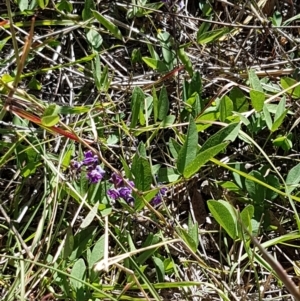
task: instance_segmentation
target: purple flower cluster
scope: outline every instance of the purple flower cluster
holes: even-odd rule
[[[73,163],[73,167],[80,171],[84,167],[87,172],[87,177],[90,182],[90,183],[95,184],[101,181],[105,174],[105,172],[98,163],[98,156],[93,154],[92,150],[87,150],[89,151],[84,152],[84,158],[81,162],[75,161]]]
[[[108,196],[114,200],[121,198],[129,204],[133,202],[134,200],[132,194],[132,188],[134,187],[134,183],[131,181],[127,181],[128,185],[127,187],[123,179],[119,174],[115,173],[113,173],[110,179],[110,182],[114,184],[114,188],[109,189],[107,192]]]
[[[119,174],[115,173],[113,173],[111,177],[110,182],[113,183],[114,187],[108,190],[107,194],[111,199],[116,200],[120,198],[121,198],[129,204],[133,203],[134,199],[132,195],[132,190],[135,186],[133,181],[127,181],[127,186],[123,179]],[[152,199],[150,203],[154,206],[158,205],[162,202],[162,198],[166,193],[167,189],[165,188],[161,188],[157,195]]]

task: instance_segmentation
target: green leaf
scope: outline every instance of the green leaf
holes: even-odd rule
[[[143,192],[151,189],[152,177],[151,168],[150,164],[146,158],[141,157],[137,154],[134,155],[132,166],[132,174],[134,175],[134,179],[135,187],[139,190]]]
[[[130,128],[134,128],[137,124],[140,112],[140,109],[145,97],[143,90],[139,87],[135,87],[132,94],[131,105],[132,115],[131,119]]]
[[[80,257],[85,250],[86,250],[89,243],[93,238],[94,234],[95,236],[96,229],[95,227],[91,227],[91,226],[84,229],[77,233],[76,234],[74,237],[74,247],[69,259],[71,261],[73,261]]]
[[[54,104],[53,105],[49,105],[45,110],[41,119],[43,125],[49,127],[56,125],[59,121],[60,119],[58,115],[58,113],[59,107]]]
[[[92,10],[95,9],[94,2],[93,0],[85,0],[84,3],[84,8],[82,12],[82,17],[83,21],[85,21],[91,18],[92,18]]]
[[[280,181],[279,181],[278,177],[272,174],[268,174],[266,178],[267,183],[272,187],[273,187],[279,190],[281,189]],[[278,193],[273,191],[274,190],[268,189],[266,191],[266,199],[269,200],[274,200],[278,197]]]
[[[286,103],[286,98],[284,97],[283,96],[279,103],[276,109],[274,120],[276,121],[285,111]]]
[[[166,128],[174,124],[176,117],[173,115],[169,115],[167,116],[162,120],[161,125],[162,128]]]
[[[60,11],[64,11],[70,13],[71,13],[73,9],[73,5],[69,1],[63,0],[61,1],[54,6]]]
[[[239,132],[240,128],[240,124],[238,123],[232,123],[222,129],[216,133],[206,140],[206,141],[201,148],[200,153],[204,152],[206,150],[218,145],[219,144],[225,141],[231,141],[233,142],[236,138]]]
[[[246,189],[251,199],[252,198],[254,200],[254,204],[261,205],[265,202],[264,201],[266,193],[266,188],[263,186],[247,178],[246,177],[245,182]],[[262,182],[265,182],[265,180],[261,173],[255,170],[254,170],[249,173],[249,174]]]
[[[47,6],[49,2],[49,0],[37,0],[37,2],[38,6],[42,9],[45,9]]]
[[[155,265],[156,273],[157,277],[157,281],[163,283],[165,280],[165,273],[164,264],[162,260],[160,258],[153,256],[153,261]]]
[[[27,10],[29,5],[28,0],[18,0],[18,5],[21,12],[25,11],[26,10]]]
[[[233,177],[238,186],[243,190],[245,190],[246,189],[245,184],[245,177],[241,176],[239,173],[235,172],[233,172]],[[241,172],[245,173],[247,172],[243,164],[238,164],[240,163],[236,164],[235,163],[234,169]]]
[[[86,267],[84,260],[81,258],[77,260],[74,265],[71,272],[71,276],[74,277],[79,280],[83,280],[85,279]],[[76,291],[80,289],[83,285],[82,282],[80,282],[72,278],[70,278],[70,282],[72,286]]]
[[[158,119],[160,120],[164,120],[167,115],[169,111],[169,103],[168,94],[165,86],[163,85],[160,92],[158,106]]]
[[[226,27],[223,27],[223,28],[215,30],[208,31],[204,33],[197,35],[197,42],[202,45],[204,45],[210,43],[219,39],[228,33],[229,33],[230,29]]]
[[[200,98],[197,92],[194,92],[191,97],[188,98],[185,102],[185,107],[184,107],[186,111],[191,112],[194,117],[198,116],[198,114],[200,114],[202,108]]]
[[[143,142],[139,142],[141,143],[138,145],[138,152],[139,156],[145,159],[147,159],[147,153],[145,145]]]
[[[72,229],[70,226],[68,227],[67,228],[65,240],[65,244],[63,248],[62,255],[63,259],[67,259],[69,257],[73,250],[74,246],[74,238]]]
[[[258,77],[253,69],[250,69],[248,72],[249,82],[250,80],[250,85],[252,89],[263,93],[264,92],[262,86]]]
[[[159,103],[155,87],[153,85],[152,92],[153,102],[153,106],[154,122],[156,123],[158,119],[158,113],[159,107],[158,103]]]
[[[284,78],[281,78],[280,82],[283,89],[287,89],[292,86],[296,84],[298,82],[295,79],[287,77],[282,77]],[[299,85],[294,88],[287,90],[287,93],[291,95],[292,95],[293,98],[300,98],[300,85]]]
[[[300,164],[298,164],[292,168],[289,172],[286,179],[287,191],[287,193],[291,193],[294,189],[298,188],[298,185],[300,181]]]
[[[220,121],[225,122],[226,118],[232,115],[233,108],[233,104],[230,98],[226,95],[220,100],[219,110],[220,114]]]
[[[194,76],[193,75],[193,69],[191,61],[187,55],[184,49],[185,46],[186,48],[186,45],[181,45],[180,47],[179,45],[178,56],[179,58],[185,67],[190,77]]]
[[[36,162],[29,162],[22,168],[21,173],[21,175],[25,178],[29,177],[31,175],[35,174],[37,168],[40,164]]]
[[[103,69],[101,74],[100,85],[101,83],[100,88],[101,86],[100,91],[104,91],[105,92],[109,89],[110,85],[110,81],[108,75],[108,66],[106,65]]]
[[[196,244],[192,237],[183,229],[179,227],[176,227],[176,230],[179,236],[189,247],[193,252],[196,252],[197,250],[198,245],[196,245]]]
[[[169,274],[174,272],[175,265],[173,260],[170,258],[166,258],[164,261],[164,268],[166,273]]]
[[[65,168],[69,168],[70,164],[73,154],[75,151],[75,145],[71,143],[70,143],[66,149],[66,151],[63,156],[62,163],[63,167]]]
[[[198,226],[199,226],[197,222],[194,224],[192,219],[191,216],[192,215],[189,215],[188,222],[188,233],[190,236],[194,241],[195,245],[199,246],[199,233]]]
[[[161,182],[166,182],[170,183],[174,182],[180,178],[180,176],[176,169],[172,168],[161,168],[158,172],[158,181]]]
[[[266,123],[268,127],[268,128],[271,132],[272,128],[273,123],[272,118],[268,109],[266,105],[267,104],[264,104],[263,109],[264,114]]]
[[[228,145],[228,142],[226,142],[207,149],[204,151],[199,153],[196,157],[185,169],[183,174],[185,178],[189,178],[195,174],[203,165],[220,152]]]
[[[279,129],[279,128],[282,124],[288,112],[288,109],[286,109],[282,114],[282,115],[277,118],[274,122],[272,126],[272,127],[271,131],[274,132]]]
[[[142,60],[151,68],[160,72],[164,72],[169,71],[169,69],[166,63],[160,60],[159,60],[152,58],[146,57],[142,57]]]
[[[102,37],[99,33],[99,32],[92,28],[92,29],[89,30],[86,35],[88,42],[89,42],[93,49],[98,50],[101,45],[103,41]],[[99,75],[100,77],[100,74]]]
[[[140,266],[145,263],[147,259],[151,257],[156,251],[157,250],[153,248],[143,252],[137,257],[136,261],[139,266]],[[160,239],[159,236],[155,235],[154,235],[151,233],[143,243],[142,245],[143,247],[147,247],[159,243]]]
[[[197,40],[199,36],[200,38],[204,33],[208,32],[209,28],[211,27],[211,23],[209,22],[202,22],[197,32]],[[209,19],[211,19],[210,17]]]
[[[234,116],[238,116],[240,120],[241,124],[242,122],[247,128],[250,123],[250,121],[241,113],[233,111],[234,115]]]
[[[236,210],[232,205],[227,202],[223,200],[216,201],[212,200],[210,200],[207,202],[209,210],[214,218],[227,233],[233,240],[237,239],[238,235],[237,226],[237,214]]]
[[[91,109],[91,107],[87,106],[72,106],[74,107],[66,106],[57,106],[58,114],[68,115],[69,114],[80,114],[89,112]]]
[[[158,33],[158,38],[160,42],[160,44],[162,48],[162,52],[163,58],[167,65],[169,70],[171,70],[174,68],[175,52],[172,50],[170,41],[171,37],[169,33],[165,31]]]
[[[250,230],[250,235],[251,233],[251,220],[254,214],[254,206],[250,204],[243,209],[243,210],[240,215],[241,221],[246,229]],[[243,228],[244,227],[240,228],[243,229]],[[241,237],[240,237],[241,239],[243,238]]]
[[[94,59],[94,63],[93,61],[92,64],[93,75],[96,87],[98,91],[101,91],[101,67],[100,56],[97,54],[96,54]]]
[[[121,33],[121,32],[117,26],[103,16],[97,11],[94,10],[92,11],[94,16],[109,32],[116,38],[122,41],[123,41],[123,37]]]
[[[30,89],[40,91],[42,87],[41,83],[35,78],[37,77],[32,77],[32,78],[28,84],[28,86]]]
[[[131,54],[131,60],[132,64],[141,63],[142,61],[141,51],[140,48],[137,48],[133,49],[133,50]]]
[[[279,134],[279,136],[275,138],[272,142],[276,147],[280,147],[284,150],[286,151],[291,149],[293,145],[291,140],[289,136],[280,136]]]
[[[288,112],[288,109],[285,109],[286,105],[286,100],[284,96],[279,103],[278,105],[275,113],[274,122],[272,126],[272,132],[276,131],[280,127],[286,116]]]
[[[282,24],[282,15],[279,11],[275,11],[271,19],[272,20],[272,24],[275,26],[281,26]]]
[[[251,90],[250,93],[250,97],[253,108],[258,112],[259,112],[263,109],[265,98],[265,94],[262,92],[255,90]]]
[[[80,228],[83,229],[89,226],[93,221],[98,212],[99,201],[97,201],[93,207],[84,219],[80,225]]]
[[[101,260],[104,256],[104,249],[105,245],[104,240],[105,236],[103,234],[98,241],[96,243],[93,248],[90,256],[88,261],[89,267],[90,268],[92,268],[95,263]]]
[[[192,78],[190,82],[189,84],[188,82],[188,87],[187,92],[188,94],[186,99],[192,96],[195,92],[198,93],[199,96],[201,96],[202,92],[202,86],[201,75],[199,71],[198,71],[194,73]]]
[[[254,213],[254,209],[253,205],[250,204],[246,206],[241,213],[241,219],[243,223],[246,228],[251,224],[251,218],[252,218]]]
[[[151,58],[156,59],[154,60],[159,60],[160,57],[159,56],[155,50],[152,44],[150,43],[147,44],[147,45],[149,52],[151,56]]]
[[[8,36],[4,38],[0,41],[0,50],[1,52],[3,48],[6,44],[8,40],[9,41],[11,38],[10,34],[9,36]]]
[[[180,150],[182,147],[178,142],[171,137],[168,144],[169,146],[169,147],[171,154],[176,161],[178,157],[178,154]]]
[[[192,106],[193,108],[193,115],[194,117],[198,116],[201,112],[202,111],[202,107],[203,103],[198,93],[196,93],[195,96],[194,102]]]
[[[193,118],[190,118],[190,121],[188,131],[186,137],[186,139],[181,149],[178,154],[177,165],[178,172],[182,174],[187,166],[191,162],[195,159],[198,147],[198,135],[195,122],[194,122]]]
[[[229,96],[232,101],[233,105],[233,110],[240,113],[247,112],[249,109],[249,104],[246,97],[240,88],[236,87],[232,87],[234,88],[230,91]]]

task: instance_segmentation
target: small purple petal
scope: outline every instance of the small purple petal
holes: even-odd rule
[[[95,169],[92,170],[87,173],[87,178],[88,178],[90,182],[94,184],[99,182],[104,177],[105,173],[105,172],[101,167],[100,165],[97,165]]]
[[[161,197],[159,194],[157,195],[151,200],[151,204],[154,206],[155,206],[159,205],[162,201]]]
[[[128,183],[131,187],[135,187],[135,185],[133,181],[128,181]]]
[[[105,176],[105,169],[104,171],[100,165],[97,165],[95,169],[96,169],[99,174],[101,174],[102,178]]]
[[[166,196],[167,189],[168,188],[164,187],[160,189],[160,194],[164,196],[165,194]]]
[[[82,165],[82,163],[77,161],[72,161],[72,163],[71,163],[73,168],[78,169],[80,169]]]
[[[178,9],[179,11],[183,9],[185,5],[184,3],[185,2],[181,0],[179,3],[180,4],[177,4]]]
[[[122,187],[118,189],[119,194],[121,198],[122,198],[128,203],[132,202],[133,200],[132,193],[132,189],[131,189],[127,187]]]
[[[166,187],[162,187],[157,195],[151,200],[151,203],[154,207],[155,206],[159,205],[162,201],[162,196],[166,195],[167,189]]]
[[[93,154],[92,151],[89,150],[84,153],[84,160],[82,162],[83,165],[88,166],[92,165],[96,163],[98,163],[98,156]]]
[[[107,195],[114,200],[118,199],[120,196],[120,195],[117,189],[111,188],[113,189],[109,189],[107,192]]]
[[[119,175],[117,173],[113,173],[110,180],[109,181],[114,184],[115,189],[116,188],[120,188],[119,187],[123,186],[124,182],[123,184],[123,178]]]

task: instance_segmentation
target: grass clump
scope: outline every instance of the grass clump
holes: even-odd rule
[[[7,0],[1,11],[0,29],[1,157],[0,161],[1,211],[1,266],[0,279],[2,300],[263,300],[300,300],[298,279],[299,273],[299,171],[297,128],[299,121],[297,100],[300,96],[297,64],[299,57],[297,33],[298,27],[297,3],[290,2],[262,1],[255,3],[244,1],[215,2],[206,0],[192,1],[91,1],[73,2],[65,0],[11,3]]]

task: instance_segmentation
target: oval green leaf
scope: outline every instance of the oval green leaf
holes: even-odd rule
[[[238,236],[237,227],[237,216],[236,209],[231,205],[227,202],[223,200],[216,201],[214,200],[210,200],[206,203],[208,203],[208,207],[211,213],[215,219],[231,238],[235,240]]]
[[[196,157],[185,169],[183,173],[184,178],[189,178],[195,174],[203,165],[220,152],[229,144],[229,142],[225,142],[220,144],[213,147],[209,148],[204,151],[199,153]]]

